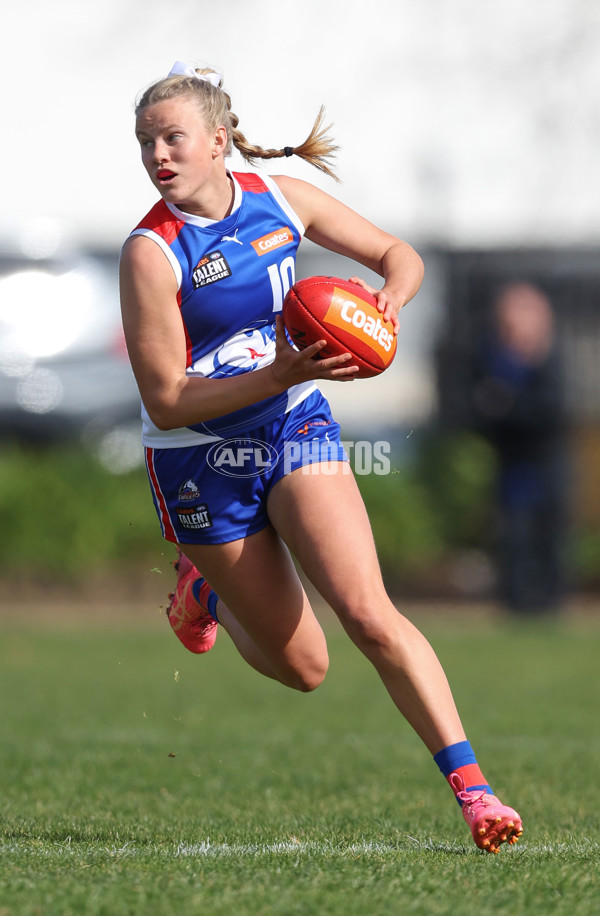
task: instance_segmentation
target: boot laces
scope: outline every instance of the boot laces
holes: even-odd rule
[[[465,790],[465,785],[462,776],[458,773],[453,773],[450,777],[449,782],[455,792],[457,799],[464,804],[472,804],[483,799],[488,793],[484,790],[478,790],[471,792]]]

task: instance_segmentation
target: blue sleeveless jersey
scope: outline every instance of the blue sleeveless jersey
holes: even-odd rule
[[[232,212],[224,220],[214,221],[184,213],[161,199],[131,233],[153,239],[162,248],[176,275],[178,286],[178,301],[187,343],[186,373],[190,376],[223,378],[252,371],[273,362],[275,351],[275,314],[282,310],[283,298],[295,279],[295,257],[304,229],[298,216],[285,199],[274,180],[251,173],[233,173],[234,201]],[[243,434],[289,411],[316,388],[312,383],[305,383],[225,416],[181,429],[161,431],[152,422],[142,404],[143,440],[146,446],[162,448],[187,446]]]

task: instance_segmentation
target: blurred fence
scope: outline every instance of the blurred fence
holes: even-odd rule
[[[437,251],[436,255],[441,267],[445,304],[436,357],[439,419],[443,425],[452,428],[468,425],[469,383],[469,356],[485,328],[496,293],[505,283],[522,281],[534,284],[546,293],[553,307],[557,332],[557,344],[563,368],[563,398],[572,448],[574,475],[574,499],[578,516],[600,525],[600,490],[597,471],[600,466],[600,251],[590,248],[552,249],[477,251]]]
[[[559,343],[564,369],[564,394],[567,411],[573,426],[591,425],[600,427],[600,251],[590,250],[449,251],[436,253],[443,267],[446,306],[438,354],[439,364],[439,404],[441,419],[452,424],[464,422],[465,392],[468,381],[468,366],[465,357],[473,348],[488,319],[490,306],[498,289],[508,282],[523,281],[535,284],[547,293],[555,312]]]

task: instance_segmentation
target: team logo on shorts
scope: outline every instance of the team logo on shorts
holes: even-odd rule
[[[258,477],[275,467],[279,459],[278,453],[270,444],[254,438],[235,438],[222,441],[211,447],[207,456],[207,462],[211,468],[220,474],[231,477]]]
[[[199,503],[200,491],[196,483],[191,479],[187,479],[180,487],[178,493],[178,498],[180,505],[176,509],[177,516],[180,524],[187,530],[197,530],[212,527],[212,520],[206,503]],[[192,501],[195,505],[186,505]]]
[[[192,276],[195,289],[207,286],[213,283],[231,276],[231,270],[225,258],[220,250],[215,250],[201,258],[194,270]]]
[[[179,489],[178,496],[179,501],[184,501],[197,500],[200,496],[200,491],[197,485],[192,479],[188,479],[183,483]]]

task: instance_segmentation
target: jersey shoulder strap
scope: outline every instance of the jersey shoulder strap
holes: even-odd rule
[[[260,176],[254,173],[241,173],[235,172],[232,173],[242,190],[254,193],[265,193],[269,190],[266,184]]]
[[[139,223],[134,232],[141,229],[153,231],[167,242],[167,244],[171,244],[178,235],[185,222],[176,218],[169,209],[163,200],[159,200],[155,205],[142,219]]]

